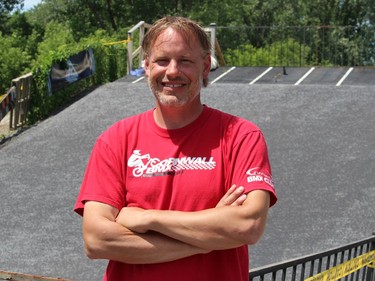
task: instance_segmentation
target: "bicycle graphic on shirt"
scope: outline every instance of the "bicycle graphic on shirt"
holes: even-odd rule
[[[143,175],[148,168],[153,166],[160,162],[161,161],[157,158],[151,158],[149,154],[141,155],[140,150],[134,150],[133,153],[128,160],[128,166],[131,167],[135,167],[133,170],[133,174],[135,177],[139,177]],[[144,160],[148,160],[145,163]]]

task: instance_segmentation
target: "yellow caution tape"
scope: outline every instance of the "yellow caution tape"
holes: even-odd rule
[[[122,44],[127,43],[133,40],[129,39],[125,39],[127,40],[123,40],[115,42],[109,42],[102,44],[107,46],[109,45]]]
[[[345,262],[330,269],[322,272],[314,276],[305,279],[305,281],[332,281],[340,279],[366,266],[370,267],[374,267],[375,263],[375,250],[374,250]]]

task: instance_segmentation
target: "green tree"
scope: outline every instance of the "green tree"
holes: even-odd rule
[[[22,38],[15,36],[3,36],[0,31],[0,95],[3,94],[10,88],[12,79],[16,78],[20,76],[30,70],[29,66],[30,64],[30,56],[23,49],[18,46],[22,45],[17,42],[22,42]]]
[[[24,0],[1,0],[0,3],[0,13],[8,13],[12,11],[19,6],[19,7],[23,5]]]
[[[21,9],[23,5],[23,1],[25,0],[0,0],[0,32],[2,32],[4,34],[6,31],[6,27],[5,25],[11,16],[11,14],[10,13],[16,9]]]
[[[52,21],[47,24],[43,40],[38,46],[38,60],[42,61],[47,60],[51,60],[48,62],[52,63],[56,59],[60,59],[58,58],[65,59],[66,55],[67,46],[75,43],[72,33],[69,27],[65,24],[60,23]],[[52,58],[51,54],[54,54]]]

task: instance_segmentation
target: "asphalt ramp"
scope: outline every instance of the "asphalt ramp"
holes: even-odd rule
[[[202,100],[208,105],[251,120],[263,130],[268,146],[279,201],[271,210],[266,231],[259,245],[250,247],[251,268],[257,267],[328,249],[368,237],[375,231],[374,185],[375,141],[375,95],[373,85],[343,85],[339,87],[329,84],[292,85],[280,83],[222,83],[218,81],[202,91]],[[90,261],[84,254],[81,230],[81,218],[72,211],[89,155],[95,140],[102,131],[119,119],[139,113],[153,107],[153,98],[143,78],[134,84],[127,78],[101,86],[62,111],[17,135],[0,147],[0,242],[0,270],[81,281],[101,280],[105,265],[104,261]],[[254,70],[247,70],[250,75]]]

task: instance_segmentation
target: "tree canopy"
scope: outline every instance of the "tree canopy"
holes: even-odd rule
[[[18,71],[19,75],[30,69],[58,47],[80,42],[96,36],[95,34],[105,34],[111,40],[125,38],[129,29],[140,21],[151,23],[164,15],[176,15],[187,16],[207,26],[211,23],[217,23],[217,33],[222,50],[227,59],[233,63],[246,65],[248,63],[265,63],[264,55],[273,52],[277,53],[269,62],[274,62],[276,57],[282,57],[287,53],[293,53],[293,60],[298,56],[306,56],[299,60],[304,63],[309,62],[335,64],[339,62],[343,64],[350,63],[351,55],[368,56],[361,61],[374,65],[374,35],[375,7],[372,0],[287,0],[173,0],[45,0],[30,10],[23,11],[23,0],[0,0],[0,67],[1,76],[0,93],[9,85],[9,81]],[[345,50],[345,54],[332,54],[330,49]],[[286,47],[277,47],[277,43],[281,41],[291,45]],[[238,57],[248,57],[245,62],[238,62]],[[336,43],[335,47],[329,47],[330,43]],[[238,54],[242,50],[249,54]],[[317,56],[313,51],[320,51]],[[16,59],[22,62],[15,63]],[[300,53],[295,53],[298,48]]]

